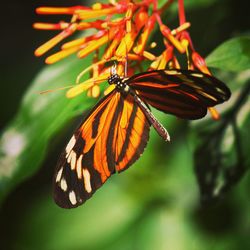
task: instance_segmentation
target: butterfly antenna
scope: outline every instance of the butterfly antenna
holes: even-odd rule
[[[128,51],[126,42],[124,39],[126,50],[125,60],[124,67],[124,77],[125,79],[128,75]]]
[[[79,73],[76,79],[76,84],[80,83],[82,76],[92,69],[97,66],[105,63],[106,61],[107,60],[102,60],[98,62],[93,64],[85,69],[83,71]]]
[[[69,86],[54,88],[56,89],[51,89],[38,92],[36,93],[41,94],[46,94],[54,92],[60,90],[68,89],[76,86],[74,85],[69,85]]]
[[[110,71],[110,74],[113,75],[117,74],[116,67],[117,69],[117,65],[115,61],[114,62],[114,63],[110,69],[111,73]]]

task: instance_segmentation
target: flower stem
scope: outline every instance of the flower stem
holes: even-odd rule
[[[185,13],[184,4],[183,0],[178,0],[178,4],[179,20],[179,24],[181,25],[185,23],[186,21]]]

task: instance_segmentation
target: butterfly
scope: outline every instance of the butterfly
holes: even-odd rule
[[[102,186],[112,174],[123,171],[133,164],[142,154],[147,144],[149,137],[150,126],[152,125],[160,136],[166,141],[170,140],[168,132],[156,118],[150,110],[149,105],[165,113],[174,115],[180,118],[187,119],[198,119],[203,117],[207,114],[207,109],[228,100],[231,94],[229,89],[224,83],[212,76],[191,70],[171,69],[173,70],[157,70],[136,74],[129,78],[121,78],[117,73],[111,74],[107,81],[110,85],[114,84],[115,88],[97,103],[74,133],[60,157],[56,167],[53,188],[55,202],[62,208],[73,208],[82,204],[94,194],[96,190]]]

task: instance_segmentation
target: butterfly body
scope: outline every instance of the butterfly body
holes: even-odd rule
[[[198,119],[204,116],[207,112],[207,108],[226,101],[230,96],[230,91],[223,83],[214,77],[193,71],[181,70],[159,70],[138,74],[126,79],[122,79],[118,74],[112,74],[108,80],[109,84],[115,84],[115,89],[106,96],[102,98],[83,121],[70,140],[60,158],[57,165],[54,180],[54,198],[57,204],[64,208],[71,208],[76,207],[83,203],[92,196],[95,191],[102,186],[113,173],[123,171],[133,164],[141,155],[146,147],[149,136],[150,125],[152,125],[160,136],[166,141],[170,140],[168,132],[155,117],[147,106],[150,105],[166,113],[175,115],[178,117],[188,119]]]

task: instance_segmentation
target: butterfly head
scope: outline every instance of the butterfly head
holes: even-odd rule
[[[125,80],[121,78],[118,74],[113,74],[108,78],[108,82],[110,85],[115,84],[116,86],[117,91],[121,92],[125,94],[127,94],[130,90],[129,86],[127,85]]]
[[[108,82],[110,85],[114,84],[118,85],[122,80],[118,74],[113,74],[108,78]]]

